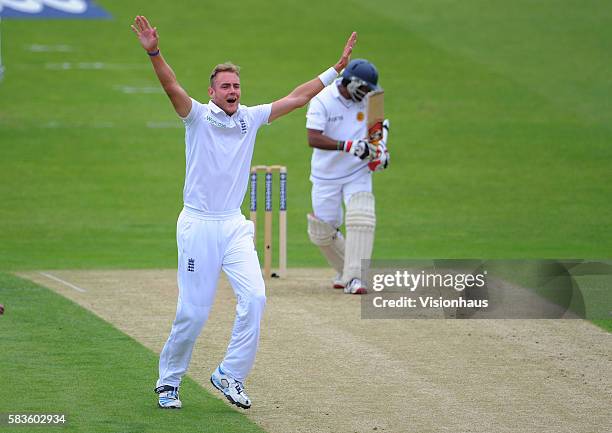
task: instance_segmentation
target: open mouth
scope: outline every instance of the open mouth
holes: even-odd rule
[[[227,101],[227,102],[231,104],[235,103],[237,100],[237,98],[233,98],[231,97],[225,100]]]

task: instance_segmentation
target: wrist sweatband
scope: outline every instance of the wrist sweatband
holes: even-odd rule
[[[329,69],[319,75],[318,77],[325,87],[326,86],[327,86],[333,82],[336,78],[338,74],[338,72],[332,67],[329,68]]]
[[[147,52],[147,54],[151,57],[153,57],[159,55],[160,51],[158,48],[156,51],[152,52]]]

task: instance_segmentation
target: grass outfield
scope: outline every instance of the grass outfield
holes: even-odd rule
[[[206,100],[206,76],[214,64],[228,59],[243,65],[244,104],[272,101],[334,63],[348,34],[355,28],[360,34],[354,57],[369,57],[379,67],[392,126],[390,141],[393,162],[389,170],[375,175],[378,221],[375,255],[379,259],[457,257],[512,258],[604,258],[610,255],[612,205],[611,90],[607,73],[612,65],[604,41],[612,37],[612,4],[599,1],[514,2],[482,0],[466,2],[382,1],[285,3],[280,1],[235,3],[229,17],[224,5],[185,0],[180,7],[164,1],[99,1],[115,18],[99,21],[58,20],[2,21],[2,57],[8,71],[0,87],[0,198],[0,269],[173,267],[175,263],[175,220],[180,209],[184,167],[183,130],[129,27],[135,14],[146,14],[160,30],[161,47],[184,87],[196,98]],[[289,167],[289,262],[291,266],[324,265],[323,259],[307,239],[305,214],[310,210],[309,158],[303,109],[261,130],[254,163],[283,163]],[[32,45],[67,46],[69,51],[32,52]]]
[[[0,401],[0,413],[66,413],[68,424],[62,431],[77,432],[158,432],[162,431],[185,432],[263,432],[241,413],[211,395],[189,378],[183,381],[181,389],[185,406],[179,411],[157,409],[154,391],[157,356],[132,339],[89,312],[47,289],[5,273],[0,273],[0,299],[7,307],[6,315],[0,316],[0,334],[3,348],[0,353],[3,389],[15,391]],[[13,431],[24,432],[23,427],[16,427]],[[0,425],[2,432],[13,430]]]

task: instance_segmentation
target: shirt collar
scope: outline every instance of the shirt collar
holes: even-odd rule
[[[354,103],[351,99],[347,99],[342,96],[339,91],[339,86],[341,82],[341,79],[337,79],[332,87],[332,95],[338,99],[341,103],[347,107],[348,107]]]
[[[215,114],[217,114],[221,113],[226,116],[232,118],[233,118],[238,114],[239,114],[243,107],[243,106],[244,105],[240,104],[236,112],[231,116],[229,116],[219,107],[211,100],[210,100],[208,104],[209,109]]]
[[[332,95],[337,98],[343,98],[339,91],[338,84],[339,86],[340,82],[341,81],[338,80],[334,81],[334,85],[332,87]]]
[[[211,100],[210,100],[208,104],[209,108],[213,113],[217,114],[221,112],[223,112],[223,110],[219,107]]]

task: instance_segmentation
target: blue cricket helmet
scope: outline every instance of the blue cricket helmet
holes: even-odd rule
[[[368,92],[379,89],[378,82],[378,72],[375,66],[365,59],[353,59],[349,63],[342,73],[342,84],[346,87],[349,94],[354,101],[358,102],[362,100]]]

